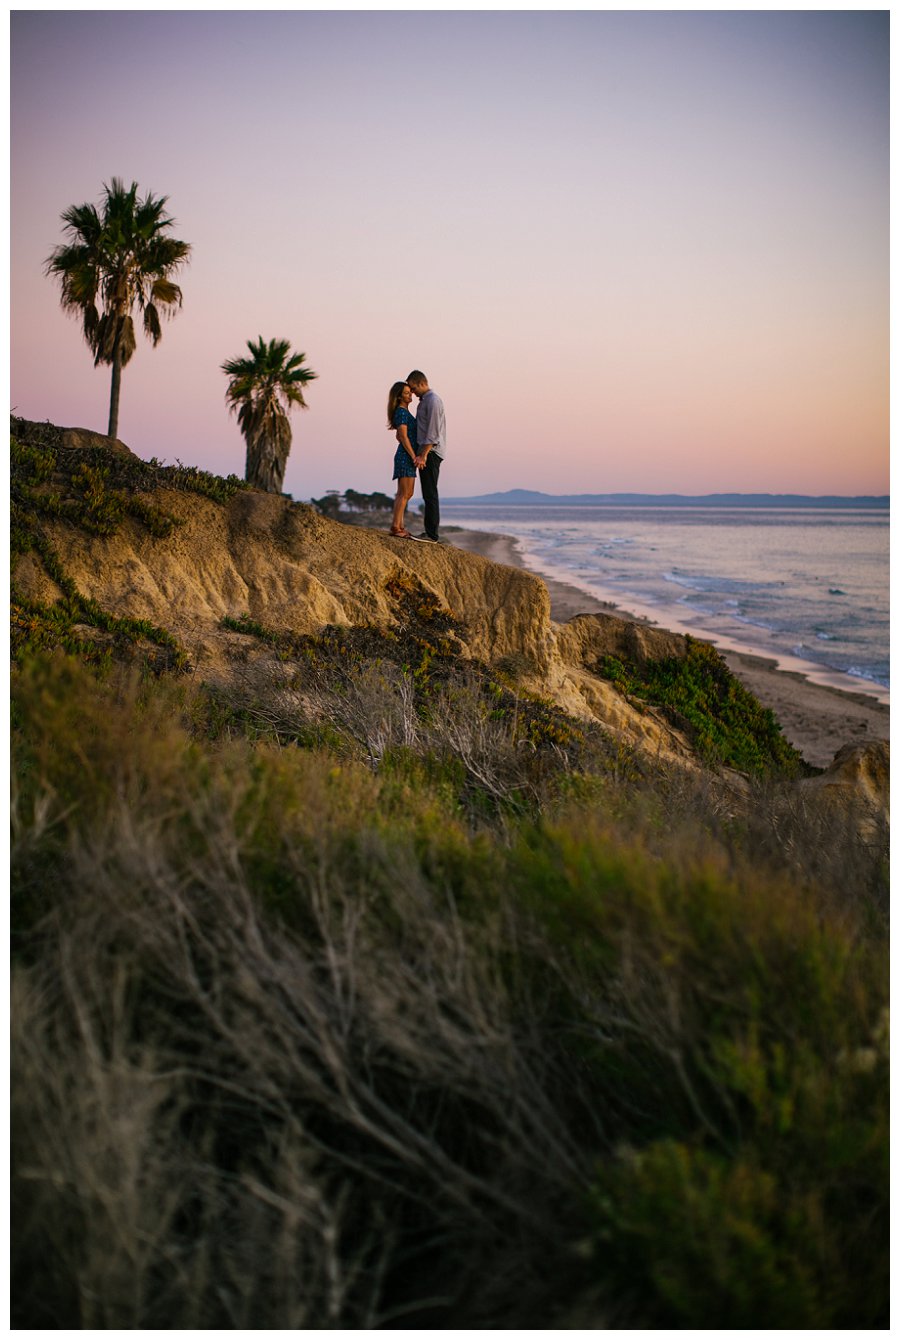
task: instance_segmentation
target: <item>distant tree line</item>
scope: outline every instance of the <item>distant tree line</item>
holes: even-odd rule
[[[323,515],[335,517],[342,511],[366,512],[389,511],[394,501],[387,495],[378,491],[368,494],[359,492],[353,489],[347,489],[344,493],[334,490],[328,490],[323,497],[310,499],[312,503]]]

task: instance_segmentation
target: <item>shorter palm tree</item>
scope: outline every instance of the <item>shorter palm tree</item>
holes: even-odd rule
[[[275,493],[281,493],[292,437],[289,412],[294,405],[307,408],[302,389],[318,375],[304,366],[305,353],[291,354],[288,340],[264,341],[261,336],[256,344],[250,339],[247,344],[252,356],[229,360],[220,366],[230,379],[226,394],[229,409],[236,414],[246,445],[246,461],[245,478],[259,489]]]

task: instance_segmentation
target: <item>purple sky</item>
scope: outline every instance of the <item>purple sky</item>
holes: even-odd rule
[[[519,486],[555,493],[610,491],[880,493],[888,491],[889,23],[888,11],[614,12],[86,12],[16,11],[11,16],[11,401],[19,415],[106,431],[109,369],[95,370],[76,321],[64,316],[42,263],[61,238],[60,213],[71,204],[96,199],[113,175],[164,195],[194,258],[181,277],[185,303],[155,351],[143,338],[123,377],[119,435],[139,454],[243,475],[244,443],[225,405],[222,360],[243,354],[248,337],[286,337],[320,375],[308,390],[309,411],[296,413],[285,487],[299,499],[346,487],[391,492],[392,439],[383,419],[388,387],[418,365],[446,401],[449,451],[440,483],[447,498]]]

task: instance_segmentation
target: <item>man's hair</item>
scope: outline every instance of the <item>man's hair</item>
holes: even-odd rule
[[[414,370],[408,374],[406,381],[411,386],[424,384],[428,385],[428,380],[424,373],[420,370]]]

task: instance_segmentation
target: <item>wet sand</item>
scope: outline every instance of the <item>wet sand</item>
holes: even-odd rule
[[[781,666],[775,660],[748,652],[719,648],[732,673],[752,692],[759,702],[773,711],[786,737],[812,766],[826,767],[842,746],[869,738],[889,740],[889,707],[865,692],[814,682],[801,671]],[[638,617],[612,604],[606,603],[572,586],[537,572],[549,590],[552,620],[562,623],[578,614],[601,612],[628,619]],[[509,566],[524,567],[518,545],[513,537],[446,526],[442,532],[446,542]]]

